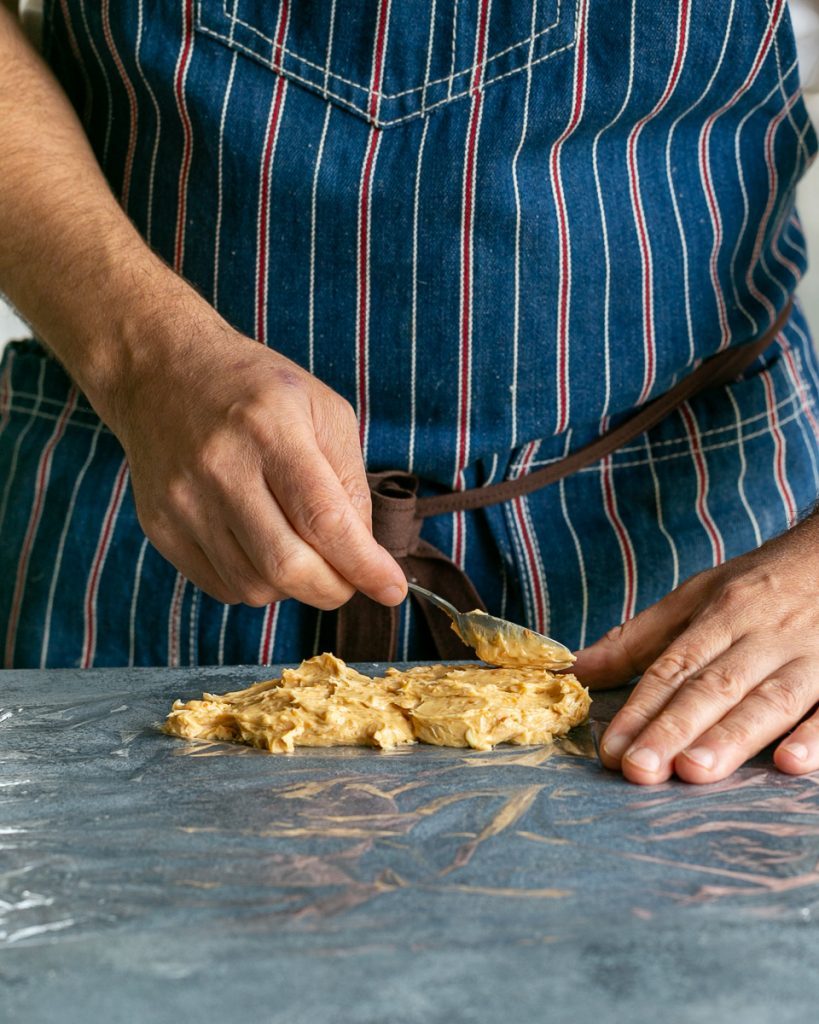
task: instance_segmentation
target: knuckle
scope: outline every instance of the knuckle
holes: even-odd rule
[[[775,599],[789,592],[782,573],[770,568],[763,563],[756,566],[752,572],[746,573],[743,579],[745,593],[760,601],[765,601]]]
[[[282,439],[278,430],[275,412],[277,405],[264,401],[263,397],[256,395],[248,397],[245,401],[231,403],[225,415],[225,420],[233,434],[244,438],[248,438],[260,445],[267,447],[276,446]]]
[[[719,726],[715,731],[723,742],[743,748],[753,745],[753,734],[756,723],[736,720],[728,720]]]
[[[330,571],[328,567],[320,568],[320,563],[315,553],[305,548],[292,550],[284,553],[267,575],[268,579],[273,581],[278,591],[321,609],[331,611],[346,603],[355,591],[354,587]]]
[[[170,479],[166,484],[165,495],[167,504],[172,511],[183,517],[187,517],[192,511],[195,501],[189,482],[185,477],[177,476]]]
[[[336,500],[328,498],[320,498],[303,507],[299,516],[299,533],[309,543],[331,542],[341,546],[350,536],[354,525],[348,509],[340,505]]]
[[[197,474],[209,482],[214,481],[218,482],[223,480],[229,461],[222,442],[214,439],[203,443],[196,453],[194,466]]]
[[[688,678],[700,670],[700,663],[694,652],[684,648],[672,648],[664,653],[648,670],[648,674],[666,684],[674,684]]]
[[[220,583],[215,583],[208,585],[204,585],[200,588],[221,604],[234,605],[241,602],[241,595],[236,592],[233,588]]]
[[[605,633],[604,642],[619,650],[624,657],[627,663],[631,668],[632,673],[636,675],[638,672],[637,661],[632,652],[629,645],[630,631],[628,627],[628,623],[622,623],[612,627]]]
[[[356,590],[351,586],[338,585],[333,587],[328,587],[318,591],[314,594],[309,603],[322,610],[331,611],[336,609],[347,603],[347,602]]]
[[[362,488],[363,489],[353,491],[349,493],[350,502],[359,514],[369,521],[372,517],[372,499],[370,491]]]
[[[617,716],[618,729],[624,727],[628,731],[636,734],[646,728],[652,721],[652,714],[638,705],[627,704],[621,710]]]
[[[801,689],[791,684],[787,684],[773,679],[764,681],[757,687],[756,694],[758,700],[761,704],[762,714],[765,718],[774,716],[778,717],[783,714],[792,719],[800,717],[804,709]]]
[[[351,403],[340,395],[336,395],[335,408],[336,415],[341,422],[350,426],[356,425],[358,421],[357,415],[355,410]]]
[[[669,708],[657,719],[657,727],[662,736],[673,744],[679,746],[686,745],[691,735],[691,724],[689,719],[674,709]]]
[[[621,623],[610,628],[606,633],[604,639],[608,642],[617,646],[624,647],[625,645],[625,624]]]
[[[275,593],[268,588],[258,584],[246,584],[239,592],[242,603],[255,608],[261,608],[273,603],[276,599]]]
[[[159,538],[164,532],[166,528],[165,523],[165,519],[154,504],[147,504],[138,500],[136,502],[136,511],[139,524],[144,534],[152,541]]]
[[[734,578],[728,580],[721,585],[714,598],[714,602],[716,609],[723,612],[732,613],[743,607],[748,601],[752,588],[747,578]]]
[[[271,589],[264,582],[248,573],[235,569],[223,574],[226,580],[227,588],[236,597],[238,601],[253,607],[261,607],[271,602]]]
[[[728,579],[721,584],[714,598],[714,602],[716,609],[734,618],[747,615],[749,611],[757,608],[770,609],[773,604],[775,608],[784,596],[781,579],[778,574],[760,566]]]
[[[691,683],[698,695],[702,694],[707,699],[716,700],[722,705],[734,706],[743,697],[745,688],[740,677],[732,671],[718,666],[711,666],[700,672],[698,678]]]
[[[304,588],[305,582],[309,580],[311,573],[314,568],[314,560],[309,552],[294,550],[286,553],[280,558],[272,574],[272,578],[278,588],[289,595]]]
[[[155,507],[137,509],[138,521],[143,532],[150,542],[166,558],[174,546],[176,534],[169,519],[166,514]]]

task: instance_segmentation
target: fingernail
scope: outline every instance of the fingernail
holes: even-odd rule
[[[689,760],[702,767],[709,770],[713,768],[716,760],[714,752],[708,748],[700,747],[695,747],[682,752]]]
[[[612,734],[610,737],[606,736],[603,742],[602,747],[603,752],[609,757],[613,759],[620,759],[630,743],[630,738],[624,734]]]
[[[800,743],[795,743],[791,744],[788,744],[780,748],[783,752],[788,754],[800,761],[806,761],[809,753],[807,747]]]
[[[394,585],[390,585],[380,592],[379,599],[382,603],[389,605],[396,605],[405,599],[405,592],[398,586]]]
[[[649,748],[637,748],[627,754],[626,758],[631,764],[648,772],[655,772],[659,769],[661,761],[659,754],[655,751]]]

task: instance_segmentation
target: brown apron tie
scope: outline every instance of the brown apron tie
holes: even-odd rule
[[[424,517],[486,507],[528,495],[602,459],[664,419],[671,411],[706,387],[717,386],[735,378],[773,342],[790,317],[792,307],[789,301],[769,330],[755,342],[727,349],[702,363],[673,388],[638,411],[624,423],[558,461],[525,476],[482,487],[421,498],[417,497],[418,477],[403,471],[388,471],[368,475],[373,499],[373,536],[398,560],[408,579],[438,593],[461,610],[486,609],[469,576],[438,549],[419,537]],[[396,657],[398,609],[382,606],[359,592],[337,612],[336,652],[347,661],[391,661]],[[440,658],[449,660],[469,657],[472,653],[451,630],[448,619],[422,599],[416,605],[426,622]]]
[[[459,608],[486,608],[468,575],[432,544],[419,537],[424,515],[417,510],[422,501],[417,498],[418,477],[405,472],[388,471],[367,476],[372,493],[373,531],[376,538],[396,559],[409,579],[437,592]],[[359,592],[337,612],[337,652],[347,661],[394,660],[397,640],[398,610],[376,603]],[[469,657],[470,651],[449,627],[449,620],[427,602],[419,601],[416,606],[423,616],[433,638],[439,657],[452,660]]]

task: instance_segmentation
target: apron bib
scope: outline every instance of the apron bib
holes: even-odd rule
[[[794,45],[784,0],[608,4],[600,0],[466,0],[403,5],[382,0],[160,0],[123,3],[53,0],[46,4],[45,54],[76,107],[113,189],[151,246],[199,289],[234,326],[299,362],[355,404],[368,469],[417,472],[428,494],[511,479],[566,456],[677,383],[702,359],[763,335],[784,308],[804,268],[804,246],[793,205],[794,187],[817,145],[799,91]],[[741,552],[784,528],[817,493],[816,364],[798,311],[764,356],[737,381],[701,394],[625,448],[546,490],[492,509],[427,519],[423,535],[469,571],[488,607],[579,646],[656,599],[690,574]],[[7,353],[0,382],[0,472],[8,497],[0,506],[3,554],[0,614],[7,664],[100,664],[296,660],[333,641],[333,619],[288,601],[268,609],[225,608],[193,589],[145,542],[137,523],[120,448],[38,345],[25,344]],[[425,638],[409,612],[399,627],[402,656],[425,657]]]

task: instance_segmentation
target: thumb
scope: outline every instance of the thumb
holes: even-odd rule
[[[570,670],[585,684],[596,690],[622,685],[641,675],[686,627],[691,614],[689,598],[678,589],[623,623],[612,628],[596,642],[577,653],[577,659]]]

